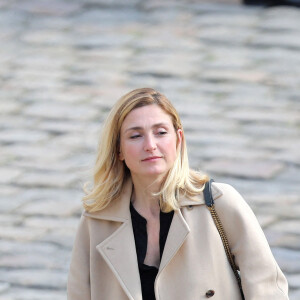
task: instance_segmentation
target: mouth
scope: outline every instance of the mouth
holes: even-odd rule
[[[143,162],[148,161],[154,161],[163,157],[159,156],[152,156],[147,158],[146,158],[142,160]]]

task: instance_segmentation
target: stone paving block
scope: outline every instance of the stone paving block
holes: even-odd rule
[[[72,24],[70,18],[65,17],[61,18],[60,16],[54,16],[54,15],[48,17],[44,16],[40,18],[38,17],[32,19],[31,22],[31,27],[34,31],[34,29],[38,29],[45,28],[53,30],[66,31],[70,30],[72,28]],[[58,49],[63,48],[59,44]],[[54,49],[50,49],[53,50],[57,50],[57,48]],[[34,50],[36,49],[31,49]]]
[[[0,114],[1,116],[4,115],[18,112],[21,108],[21,105],[18,103],[10,102],[6,102],[1,99],[0,106]],[[2,136],[2,133],[1,134]]]
[[[162,54],[152,54],[147,54],[141,55],[135,59],[135,64],[129,67],[129,71],[133,73],[142,74],[153,74],[156,76],[166,77],[179,76],[185,76],[195,71],[195,59],[177,54],[176,53],[172,54],[168,53]],[[152,61],[157,61],[157,63],[153,65]]]
[[[113,34],[112,36],[110,32],[101,32],[101,33],[94,35],[91,34],[87,35],[78,36],[78,38],[73,40],[71,43],[73,47],[76,47],[80,49],[98,49],[114,47],[121,47],[122,45],[130,43],[132,41],[133,37],[129,35],[123,34],[125,33],[119,34],[116,31],[114,35]]]
[[[83,180],[86,174],[84,174],[87,170],[87,168],[90,169],[94,163],[95,159],[95,155],[91,154],[95,152],[96,146],[88,149],[83,149],[80,154],[75,154],[68,158],[62,161],[58,161],[52,162],[42,160],[40,161],[35,161],[36,165],[33,166],[33,162],[31,161],[22,160],[14,161],[12,164],[13,167],[20,168],[29,169],[33,171],[42,172],[55,172],[74,173],[78,174],[78,178]],[[89,154],[85,156],[85,154],[89,149]]]
[[[5,130],[1,131],[0,139],[0,143],[37,143],[45,141],[49,138],[49,134],[45,132],[33,130],[23,129],[9,129]]]
[[[23,10],[29,13],[36,14],[46,15],[63,16],[69,15],[69,14],[77,12],[80,8],[81,7],[80,3],[65,1],[44,1],[32,0],[30,1],[26,1],[19,3],[14,6],[12,6],[16,9],[18,9]]]
[[[64,188],[71,187],[73,183],[78,181],[78,175],[76,174],[65,173],[65,174],[61,172],[32,172],[32,171],[24,174],[16,179],[15,182],[20,185],[24,186],[33,187],[49,187]]]
[[[67,76],[66,71],[61,70],[57,70],[52,66],[50,67],[54,69],[50,72],[49,71],[47,65],[45,66],[40,66],[39,69],[37,65],[35,69],[31,68],[33,67],[27,67],[23,69],[20,71],[15,72],[14,76],[14,80],[17,82],[21,82],[21,86],[28,85],[26,86],[31,85],[35,86],[39,85],[47,87],[58,87],[62,85],[62,80]],[[50,60],[51,58],[47,59]],[[56,101],[58,100],[57,98]]]
[[[0,268],[5,269],[30,269],[34,268],[39,269],[57,269],[55,270],[63,269],[68,270],[65,266],[64,268],[66,257],[60,257],[58,253],[50,257],[34,252],[35,253],[13,254],[1,255],[0,260]]]
[[[14,182],[15,182],[16,179],[21,176],[22,172],[23,173],[21,169],[17,169],[2,167],[0,167],[0,184],[8,184]]]
[[[282,48],[273,48],[272,51],[267,51],[263,48],[257,48],[256,50],[251,52],[251,53],[248,52],[249,55],[251,55],[252,59],[259,62],[261,67],[263,68],[266,66],[271,66],[273,61],[279,59],[283,64],[282,68],[286,68],[287,65],[292,66],[290,65],[296,66],[295,63],[299,62],[300,59],[296,51],[292,49]],[[297,70],[297,68],[291,68],[291,70]]]
[[[250,160],[269,160],[272,154],[270,150],[260,149],[259,151],[252,148],[246,148],[243,145],[243,138],[240,142],[240,146],[238,142],[233,149],[232,144],[222,144],[222,147],[219,147],[213,144],[198,145],[196,135],[190,144],[189,139],[189,135],[187,139],[188,147],[188,151],[192,153],[202,161],[216,159],[225,159],[234,160],[238,159],[242,160],[246,157]],[[198,150],[200,146],[201,151]],[[234,140],[237,141],[237,139]]]
[[[0,251],[1,255],[13,255],[11,254],[20,255],[24,255],[30,253],[35,253],[39,255],[42,255],[46,257],[55,257],[55,255],[65,257],[70,255],[69,250],[62,250],[62,248],[56,245],[43,242],[39,242],[35,241],[34,242],[15,240],[1,239],[0,242]]]
[[[263,72],[253,71],[234,70],[209,70],[202,74],[199,79],[203,80],[207,80],[215,82],[224,81],[239,81],[249,83],[260,83],[268,80],[268,76],[267,74]]]
[[[71,53],[67,50],[61,46],[55,47],[55,51],[50,49],[43,55],[41,52],[44,49],[41,47],[36,50],[30,49],[25,57],[16,57],[15,63],[20,69],[16,71],[16,74],[22,74],[22,72],[41,72],[53,79],[53,72],[55,77],[57,77],[57,73],[58,75],[64,74],[65,69],[69,62],[68,58],[70,57]],[[49,94],[47,92],[46,96]]]
[[[274,157],[275,158],[280,161],[287,163],[293,164],[299,166],[300,164],[300,155],[299,150],[295,149],[287,149],[286,147],[286,150],[280,152],[275,154]]]
[[[225,115],[227,116],[227,117],[239,120],[240,121],[257,122],[276,123],[282,124],[280,123],[293,124],[291,125],[300,123],[300,118],[299,113],[295,112],[288,111],[284,112],[285,111],[268,110],[268,112],[258,111],[248,109],[247,111],[245,110],[238,109],[238,110],[231,111]]]
[[[100,8],[98,9],[95,8],[90,10],[84,10],[79,14],[77,16],[73,16],[72,21],[74,23],[83,25],[90,24],[94,24],[98,26],[101,24],[101,28],[115,28],[113,27],[121,28],[119,27],[125,24],[127,25],[133,23],[141,18],[140,12],[134,10],[126,9],[117,9],[113,11]]]
[[[300,251],[297,251],[284,248],[272,248],[272,252],[279,265],[283,271],[283,272],[294,273],[299,273],[300,271]]]
[[[28,200],[20,198],[17,198],[17,196],[11,196],[13,195],[7,196],[1,195],[0,200],[0,212],[5,214],[13,212],[14,210],[28,201]]]
[[[66,272],[59,270],[50,270],[33,269],[29,270],[0,270],[0,280],[7,282],[14,285],[30,287],[38,287],[47,289],[64,289],[66,286],[67,276]]]
[[[280,172],[284,170],[284,166],[282,163],[267,161],[262,161],[254,160],[256,161],[235,160],[215,159],[210,162],[204,163],[206,164],[202,167],[210,172],[213,172],[218,174],[231,176],[236,177],[248,178],[263,179],[270,179],[276,176]]]
[[[199,121],[204,120],[202,121],[207,121],[209,122],[211,120],[207,117],[212,113],[210,108],[208,104],[207,105],[204,101],[200,101],[201,97],[198,96],[198,97],[192,100],[184,102],[175,103],[176,108],[178,112],[183,119],[184,122],[184,118],[188,118],[190,120]],[[217,109],[212,112],[215,114],[221,113],[221,109],[219,108],[215,108]],[[198,100],[199,98],[199,103],[194,103]]]
[[[15,10],[9,9],[4,9],[0,11],[0,21],[1,26],[10,28],[14,28],[20,29],[21,27],[21,25],[20,24],[24,22],[26,20],[26,16],[22,14],[22,13]]]
[[[204,135],[205,136],[209,136],[209,133],[217,133],[222,127],[222,131],[226,133],[229,132],[235,131],[237,123],[233,121],[229,121],[225,119],[216,121],[209,118],[205,115],[206,113],[202,116],[195,111],[192,116],[184,112],[181,108],[177,108],[179,112],[183,126],[185,135],[191,134],[188,132],[192,132],[196,135],[195,133]],[[241,136],[242,140],[247,138],[245,136]]]
[[[29,116],[43,118],[64,119],[86,120],[91,119],[97,117],[98,113],[94,108],[82,105],[78,105],[74,106],[58,103],[51,102],[53,103],[39,103],[28,106],[24,111],[25,114]]]
[[[81,134],[84,130],[84,126],[81,122],[60,120],[59,121],[47,120],[43,120],[39,125],[39,130],[44,130],[53,134],[59,134],[72,132],[76,132]]]
[[[53,138],[53,143],[59,147],[60,148],[65,148],[67,147],[71,149],[80,149],[81,151],[85,150],[95,149],[98,139],[98,133],[90,132],[86,131],[88,132],[80,134],[76,133],[72,133],[66,134]]]
[[[292,300],[299,300],[300,298],[300,289],[296,289],[298,290],[290,291],[289,294],[289,299]]]
[[[0,193],[3,198],[6,197],[8,197],[16,195],[20,192],[20,188],[16,187],[17,186],[0,185]]]
[[[287,205],[283,205],[285,204],[279,205],[275,205],[271,207],[263,207],[260,209],[261,213],[266,214],[272,214],[276,215],[280,218],[288,218],[292,219],[292,218],[296,219],[299,218],[300,212],[300,204],[298,203],[299,204]],[[287,232],[293,228],[293,220],[289,220],[291,221],[281,221],[284,223],[280,225],[286,225],[288,226],[283,229],[283,231]],[[275,227],[274,226],[274,230],[280,230],[280,226],[279,225]],[[295,232],[296,234],[296,230],[295,228]],[[299,233],[300,235],[300,230]]]
[[[232,19],[234,24],[227,26],[227,24],[223,24],[218,22],[216,26],[202,28],[197,34],[197,36],[202,42],[211,43],[211,44],[224,46],[224,45],[233,47],[234,46],[238,47],[241,45],[248,43],[249,40],[253,39],[254,35],[254,29],[246,28],[246,29],[239,25],[237,26],[235,25],[237,20],[233,16]],[[215,19],[218,21],[219,17],[215,16]]]
[[[246,146],[250,141],[248,137],[243,135],[236,134],[216,133],[212,135],[211,135],[206,132],[200,132],[187,132],[186,137],[187,140],[189,144],[200,147],[200,148],[204,146],[213,146],[217,147],[220,145],[224,146],[229,145],[235,145],[235,147],[237,147]]]
[[[63,189],[59,188],[33,187],[27,187],[23,189],[20,189],[19,194],[14,196],[16,200],[22,200],[25,202],[46,202],[54,200],[56,201],[60,201],[60,203],[64,203],[64,201],[70,201],[77,205],[77,203],[81,203],[81,199],[84,193],[81,187],[78,186],[74,189],[64,187]]]
[[[40,161],[47,162],[47,163],[56,162],[66,157],[70,154],[70,150],[68,149],[59,148],[49,142],[47,145],[43,144],[15,144],[7,146],[1,150],[2,154],[8,157],[12,157],[16,159],[24,160],[34,162],[37,166]]]
[[[0,282],[0,295],[9,290],[10,286],[8,283],[4,282]]]
[[[273,231],[268,228],[264,228],[264,232],[269,243],[272,248],[286,248],[291,249],[296,251],[300,251],[300,239],[298,235],[286,233],[284,232]]]
[[[0,299],[3,300],[55,300],[66,300],[66,292],[64,291],[59,291],[48,289],[38,288],[20,288],[10,287],[9,292],[4,294],[2,299],[1,297]]]
[[[258,220],[260,225],[263,229],[267,227],[268,227],[275,222],[276,222],[277,218],[276,216],[272,215],[264,215],[256,214],[256,216]]]
[[[41,243],[42,242],[53,243],[60,246],[70,250],[72,249],[75,237],[75,233],[74,229],[64,228],[59,229],[53,230],[44,236],[40,238]],[[71,254],[71,251],[68,253]]]
[[[300,273],[296,274],[289,274],[288,273],[287,278],[289,285],[289,287],[292,289],[299,289],[300,287]]]
[[[30,216],[33,215],[55,216],[59,216],[61,217],[66,216],[70,216],[81,211],[82,207],[81,202],[76,199],[64,199],[64,201],[57,199],[53,199],[45,199],[38,201],[36,201],[23,205],[22,208],[18,209],[17,213]]]
[[[252,46],[261,47],[280,47],[290,49],[298,50],[300,47],[300,43],[299,39],[296,39],[294,34],[289,32],[290,33],[285,33],[284,35],[280,32],[276,33],[270,34],[269,35],[261,34],[260,36],[256,36],[254,40],[251,42]]]
[[[4,114],[6,115],[2,115],[0,119],[0,125],[2,129],[13,129],[28,128],[29,130],[32,129],[36,129],[37,124],[38,123],[29,118],[27,118],[19,114]],[[17,97],[19,96],[14,96]]]
[[[255,147],[270,149],[274,151],[281,150],[285,150],[292,151],[294,146],[291,140],[293,136],[296,140],[299,133],[298,132],[297,125],[289,124],[283,128],[283,124],[278,123],[274,125],[274,122],[265,121],[261,121],[255,122],[251,121],[251,124],[248,123],[247,125],[243,126],[242,130],[243,134],[252,136],[256,138]],[[285,140],[284,136],[288,135],[291,137],[289,140]],[[279,144],[277,138],[280,138],[281,142]],[[282,119],[282,123],[286,122]],[[272,153],[275,155],[277,153]]]
[[[294,234],[299,235],[299,244],[300,242],[300,220],[281,220],[283,221],[279,221],[269,227],[270,230],[282,232],[289,234]],[[298,215],[299,217],[300,208],[298,205]],[[291,207],[291,211],[293,208],[294,207]]]
[[[44,235],[47,231],[46,229],[34,228],[27,228],[15,226],[3,226],[1,231],[0,234],[0,238],[7,239],[23,241],[32,241]]]
[[[89,0],[88,3],[94,7],[98,7],[97,6],[101,7],[106,6],[114,8],[115,7],[128,7],[133,6],[139,4],[140,4],[140,0],[129,0],[125,2],[121,2],[118,0],[108,0],[110,1],[104,0]]]
[[[0,226],[12,226],[20,224],[22,222],[23,218],[22,216],[18,216],[10,214],[2,214],[0,211]]]
[[[51,80],[40,78],[40,80],[34,80],[34,81],[28,78],[25,78],[21,79],[14,79],[16,80],[10,82],[7,88],[14,89],[14,88],[18,88],[22,90],[41,91],[55,90],[58,91],[58,90],[63,88],[63,83],[57,79]]]
[[[282,19],[282,15],[284,14],[287,18],[291,20],[291,22],[296,21],[300,22],[299,21],[299,18],[300,14],[299,10],[291,6],[282,6],[284,7],[278,6],[274,6],[276,7],[271,7],[271,8],[267,10],[265,14],[266,20],[274,20],[278,19],[278,20]]]
[[[263,206],[269,207],[272,206],[280,206],[281,208],[285,206],[289,206],[292,207],[296,204],[300,202],[300,198],[299,195],[294,194],[284,194],[282,190],[281,194],[277,193],[276,192],[276,196],[275,196],[271,194],[264,193],[266,194],[252,194],[247,197],[247,201],[251,203],[254,206],[256,206],[260,208]]]
[[[79,223],[79,219],[74,217],[69,218],[65,218],[43,217],[27,217],[24,221],[24,225],[27,227],[39,228],[56,229],[62,229],[60,228],[70,229],[74,231],[75,232],[77,228]],[[1,216],[0,214],[0,223],[2,223]]]

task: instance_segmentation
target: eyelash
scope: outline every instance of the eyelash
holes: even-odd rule
[[[129,139],[135,139],[141,136],[142,135],[134,135],[129,137],[131,138]]]
[[[160,136],[167,134],[167,131],[160,131],[156,134]],[[131,136],[130,135],[130,139],[135,139],[139,137],[141,137],[141,135],[139,134]]]

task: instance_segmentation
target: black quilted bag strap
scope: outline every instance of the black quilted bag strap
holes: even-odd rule
[[[231,252],[227,238],[221,222],[215,209],[214,204],[214,200],[212,194],[211,187],[211,183],[215,181],[211,178],[207,183],[206,181],[205,187],[203,191],[205,202],[210,212],[216,226],[221,238],[226,254],[227,257],[235,276],[239,287],[242,299],[242,300],[246,300],[243,293],[240,275],[238,271],[238,269],[234,261],[234,258]]]

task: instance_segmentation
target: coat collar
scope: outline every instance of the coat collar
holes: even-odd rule
[[[110,203],[107,207],[100,211],[92,213],[85,211],[83,214],[86,216],[97,219],[109,220],[119,222],[125,222],[131,219],[131,217],[129,208],[131,195],[132,191],[132,181],[130,178],[125,182],[120,198],[116,199]],[[185,197],[181,197],[179,200],[180,207],[188,206],[201,205],[205,204],[203,193],[201,193],[197,196],[192,199]],[[214,200],[222,196],[222,192],[213,182],[212,187],[212,193]]]
[[[130,300],[142,300],[141,287],[133,232],[129,207],[132,190],[132,181],[128,180],[125,184],[120,198],[114,201],[104,209],[95,213],[84,212],[85,216],[97,219],[113,221],[121,223],[120,227],[100,243],[96,247],[96,248],[112,271]],[[190,232],[190,229],[180,210],[176,210],[171,224],[166,242],[157,277],[158,278],[160,274],[181,247]],[[183,197],[180,201],[180,207],[194,205],[205,205],[202,192],[196,199],[192,200]],[[213,185],[212,188],[213,197],[215,199],[221,196],[222,192]],[[130,276],[127,275],[130,269]]]

